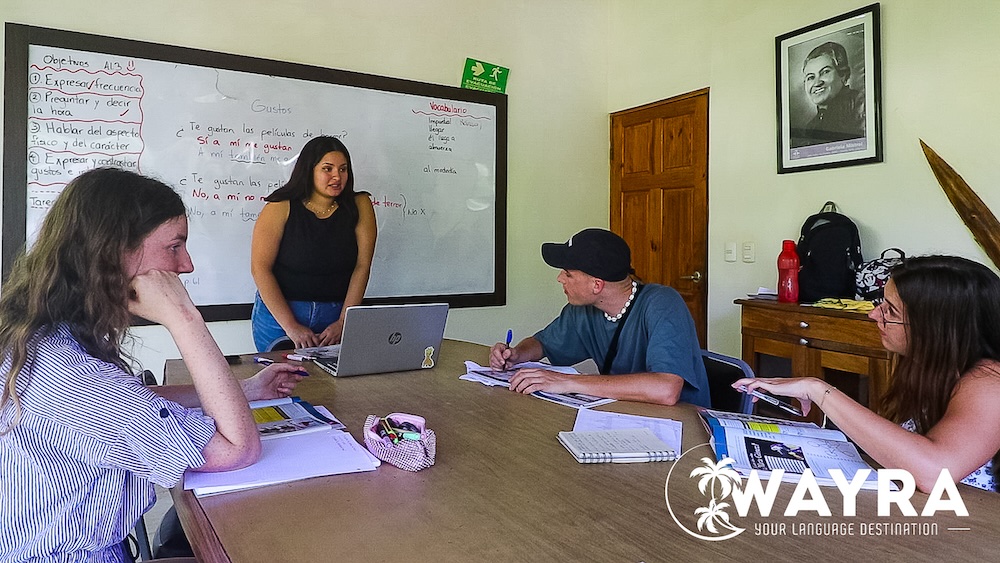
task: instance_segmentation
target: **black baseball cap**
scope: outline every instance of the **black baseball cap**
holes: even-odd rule
[[[605,281],[620,281],[625,279],[632,273],[630,249],[625,241],[617,235],[607,230],[595,228],[590,228],[575,234],[566,243],[544,243],[541,248],[542,259],[552,267],[569,270],[578,270]]]

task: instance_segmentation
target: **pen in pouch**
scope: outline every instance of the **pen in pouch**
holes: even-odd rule
[[[382,418],[381,423],[386,433],[392,442],[394,444],[398,443],[399,439],[398,436],[394,430],[389,424],[386,418]]]

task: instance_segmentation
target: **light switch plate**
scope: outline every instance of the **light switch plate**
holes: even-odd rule
[[[734,241],[731,242],[726,242],[724,252],[724,260],[727,262],[737,262],[737,243]]]

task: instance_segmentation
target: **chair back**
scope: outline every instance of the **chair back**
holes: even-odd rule
[[[753,371],[747,363],[740,359],[702,349],[702,355],[709,383],[710,397],[713,409],[722,411],[752,414],[754,405],[750,395],[738,391],[732,388],[731,384],[738,379],[755,377]]]
[[[281,336],[270,343],[264,351],[267,352],[282,350],[292,350],[296,347],[293,341],[288,336]]]

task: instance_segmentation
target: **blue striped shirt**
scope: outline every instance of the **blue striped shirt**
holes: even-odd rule
[[[170,488],[177,483],[186,469],[205,463],[201,451],[215,433],[214,420],[160,397],[117,367],[88,355],[63,326],[47,334],[39,334],[29,347],[31,360],[19,377],[17,387],[21,397],[21,419],[13,426],[16,412],[10,400],[0,407],[0,430],[11,428],[0,441],[0,561],[122,562],[120,543],[155,500],[154,483]],[[5,377],[11,366],[8,358],[0,368]]]

